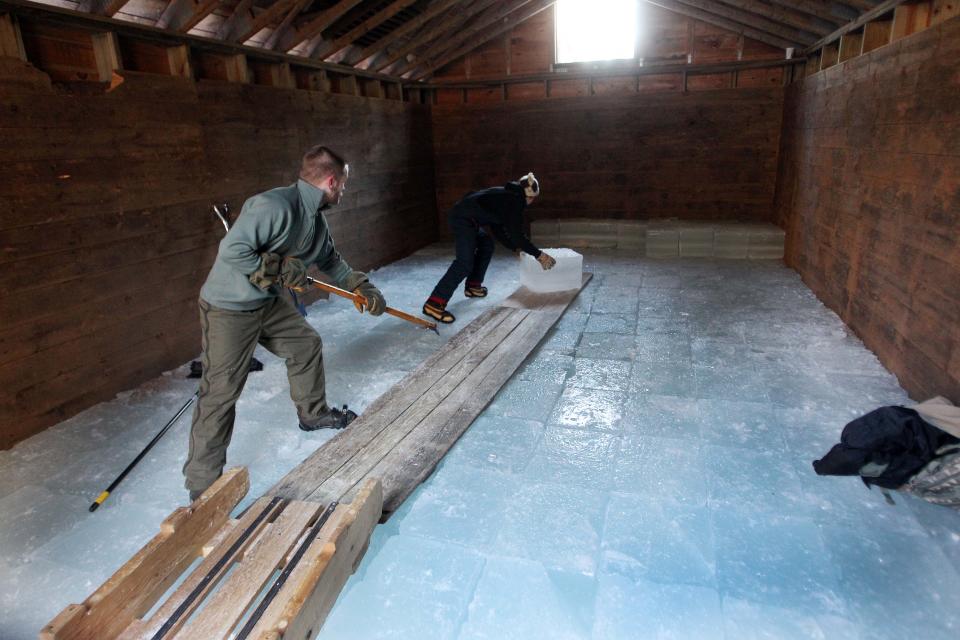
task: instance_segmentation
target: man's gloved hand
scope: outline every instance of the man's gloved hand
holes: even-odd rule
[[[344,288],[362,296],[366,299],[366,309],[372,316],[380,316],[386,309],[386,302],[380,290],[371,283],[365,273],[356,271],[352,271],[344,280]],[[356,302],[354,304],[361,313],[364,311],[364,305],[360,303]]]
[[[556,260],[546,253],[542,251],[540,255],[537,259],[543,270],[548,270],[554,267],[556,263]]]
[[[279,282],[281,260],[279,255],[274,253],[265,252],[260,255],[261,259],[261,263],[257,270],[250,274],[249,278],[250,282],[262,290],[266,290],[271,286]]]
[[[299,259],[294,257],[288,257],[283,259],[280,269],[280,282],[283,286],[300,291],[307,285],[307,268],[303,262]]]

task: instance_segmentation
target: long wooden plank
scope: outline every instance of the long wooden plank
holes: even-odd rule
[[[416,369],[376,400],[345,430],[335,436],[274,485],[266,494],[291,499],[303,499],[325,480],[348,459],[353,456],[385,429],[414,403],[452,368],[460,362],[473,347],[475,339],[481,339],[507,317],[507,309],[494,308],[478,317]]]
[[[135,621],[120,635],[119,640],[136,640],[142,638],[152,638],[180,608],[203,582],[208,575],[210,579],[191,605],[180,613],[179,619],[166,631],[171,636],[179,631],[206,596],[218,583],[230,566],[228,563],[212,574],[234,544],[260,519],[262,523],[252,531],[245,542],[236,549],[235,556],[239,558],[256,539],[258,535],[271,519],[272,513],[264,513],[268,509],[272,512],[278,511],[281,505],[271,505],[271,498],[260,498],[237,520],[229,522],[223,526],[227,533],[220,537],[213,548],[191,574],[149,619]]]
[[[136,618],[144,615],[199,554],[202,547],[226,522],[232,509],[246,493],[249,487],[249,478],[246,468],[241,467],[228,470],[191,507],[178,509],[162,523],[160,533],[156,536],[116,572],[82,604],[69,606],[40,632],[41,640],[96,640],[116,637]]]
[[[341,499],[348,491],[360,483],[370,472],[400,441],[423,421],[427,420],[437,410],[443,411],[452,404],[447,399],[462,388],[482,379],[483,372],[490,366],[490,355],[498,351],[529,312],[515,308],[503,323],[481,340],[473,350],[436,385],[425,394],[403,415],[342,466],[307,496],[308,500],[324,502]]]
[[[394,512],[417,486],[431,474],[434,468],[508,380],[555,323],[579,291],[545,295],[531,294],[522,289],[509,300],[516,305],[528,304],[530,311],[521,325],[489,360],[496,360],[479,379],[461,387],[456,394],[448,399],[448,410],[430,417],[436,419],[426,420],[370,472],[369,476],[380,478],[384,486],[384,519]],[[588,283],[592,274],[586,273],[583,278],[583,287]]]
[[[321,530],[291,574],[289,578],[250,635],[251,639],[265,637],[307,640],[316,636],[349,576],[353,573],[366,550],[372,530],[381,516],[383,496],[381,483],[375,477],[367,480],[349,505],[341,504]]]
[[[295,502],[289,504],[275,521],[268,526],[226,581],[210,598],[202,610],[174,638],[186,640],[203,638],[213,640],[225,639],[260,592],[294,546],[311,520],[316,516],[323,506],[315,503]]]

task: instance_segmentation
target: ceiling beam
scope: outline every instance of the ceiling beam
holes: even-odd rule
[[[713,14],[751,28],[767,33],[798,45],[807,45],[817,40],[819,34],[809,32],[793,28],[757,15],[730,6],[716,0],[679,0],[684,4]]]
[[[276,49],[290,52],[303,42],[308,41],[320,36],[322,32],[363,0],[340,0],[339,2],[297,29],[290,31],[279,39]]]
[[[261,11],[254,17],[248,13],[240,17],[233,33],[229,38],[230,41],[237,42],[245,42],[257,34],[271,23],[282,14],[285,15],[288,10],[296,3],[296,0],[275,0],[275,2]]]
[[[219,26],[216,32],[216,38],[222,40],[230,42],[240,27],[240,23],[245,19],[248,19],[247,13],[252,10],[253,0],[240,0],[232,14],[227,17]]]
[[[528,4],[532,0],[510,0],[506,2],[500,2],[494,3],[470,21],[452,30],[448,37],[438,37],[430,47],[416,52],[416,57],[413,62],[391,70],[391,75],[403,75],[408,72],[424,65],[432,65],[435,60],[443,56],[448,52],[458,48],[466,43],[474,48],[478,47],[477,38],[484,38],[485,42],[489,40],[482,32],[498,22],[506,19],[510,14]]]
[[[269,38],[264,43],[264,48],[274,50],[283,37],[287,35],[291,29],[294,21],[314,0],[298,0],[290,9],[280,23],[273,31]]]
[[[415,18],[404,23],[361,51],[355,58],[353,64],[357,64],[371,58],[385,49],[396,40],[417,29],[428,21],[444,12],[452,6],[457,4],[460,0],[440,0],[430,5],[425,12]]]
[[[370,70],[380,71],[400,60],[416,50],[422,51],[431,46],[441,38],[457,31],[473,17],[493,4],[497,0],[477,0],[466,9],[454,8],[437,20],[430,23],[422,30],[414,34],[406,44],[396,50],[390,51],[381,59],[370,65]]]
[[[450,48],[411,76],[414,79],[420,79],[447,65],[524,22],[530,18],[554,5],[557,0],[535,0],[531,2],[520,2],[504,16],[488,21],[484,21],[484,25],[473,25],[470,30],[473,35],[480,34],[475,38],[466,38],[470,41],[461,46]],[[459,39],[461,43],[465,39]]]
[[[161,15],[155,26],[179,32],[185,33],[201,22],[221,4],[222,0],[201,0],[198,4],[192,0],[172,0]]]
[[[807,48],[802,55],[807,55],[838,39],[844,35],[862,27],[867,23],[872,21],[893,10],[906,0],[887,0],[869,11],[863,13],[860,17],[814,43]]]
[[[130,0],[81,0],[77,5],[76,10],[78,11],[111,17],[120,11]]]
[[[861,12],[871,10],[879,5],[877,2],[873,2],[869,0],[842,0],[841,3],[849,6]]]
[[[336,54],[349,45],[355,40],[380,25],[416,2],[418,0],[393,0],[395,1],[369,18],[364,20],[348,32],[337,38],[332,42],[325,45],[321,44],[313,49],[304,51],[305,55],[322,59],[326,59]]]
[[[837,28],[836,23],[823,20],[796,10],[783,7],[761,0],[721,0],[724,4],[761,16],[770,20],[821,36],[828,34]]]
[[[824,2],[821,0],[769,0],[771,3],[812,15],[833,23],[839,26],[854,19],[858,16],[858,12],[850,7],[834,2]]]
[[[677,0],[644,0],[649,3],[688,17],[734,32],[781,49],[796,47],[797,43],[733,21],[717,15],[682,3]]]

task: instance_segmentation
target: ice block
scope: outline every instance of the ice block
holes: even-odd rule
[[[522,285],[533,292],[544,293],[577,289],[581,286],[583,257],[579,253],[567,248],[551,248],[542,250],[556,260],[556,264],[551,270],[543,270],[540,264],[531,255],[523,254],[521,265],[521,273],[520,280]]]

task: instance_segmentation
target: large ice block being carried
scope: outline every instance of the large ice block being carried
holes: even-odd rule
[[[583,259],[582,255],[568,248],[553,248],[542,250],[555,259],[557,264],[551,269],[545,271],[534,257],[523,253],[521,265],[521,285],[534,292],[543,293],[580,289],[582,282],[582,271]]]

